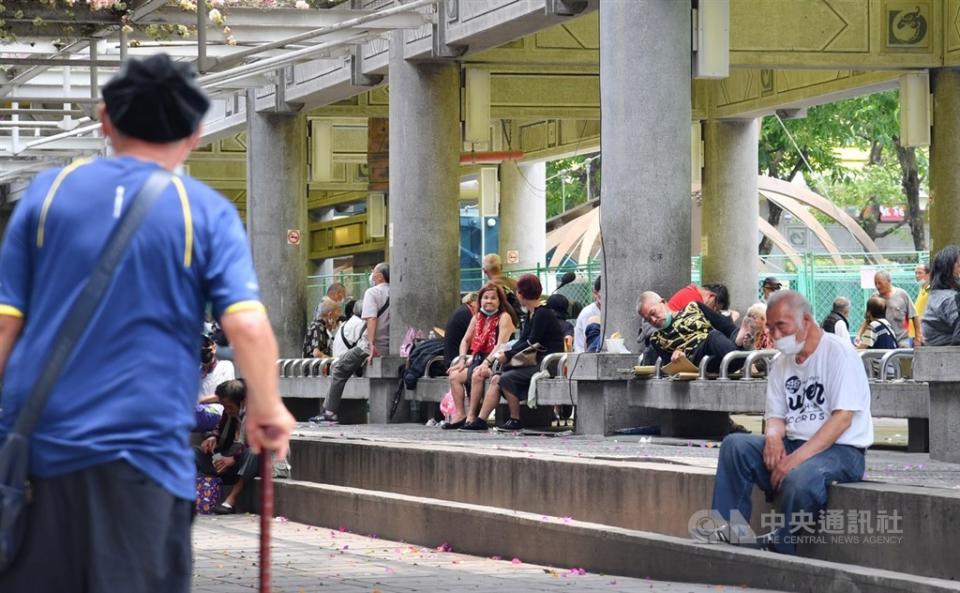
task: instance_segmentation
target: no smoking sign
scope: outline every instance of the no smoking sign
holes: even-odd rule
[[[293,245],[300,245],[301,241],[301,230],[292,229],[287,231],[287,240],[288,244]]]

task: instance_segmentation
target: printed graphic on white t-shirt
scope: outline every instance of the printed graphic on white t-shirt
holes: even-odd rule
[[[873,427],[870,412],[871,395],[865,371],[858,354],[836,335],[824,333],[816,350],[803,364],[797,364],[795,356],[782,355],[774,361],[768,378],[766,411],[765,418],[781,418],[785,421],[787,438],[809,441],[836,410],[854,411],[851,426],[837,439],[836,443],[863,448],[869,447],[873,442]]]

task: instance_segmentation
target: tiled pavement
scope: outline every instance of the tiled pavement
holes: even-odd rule
[[[525,592],[544,593],[571,591],[591,593],[631,593],[652,591],[670,593],[711,593],[730,591],[763,593],[756,589],[665,582],[587,573],[570,567],[556,568],[523,563],[520,559],[497,559],[474,557],[440,549],[434,549],[299,524],[278,519],[273,522],[273,593],[408,593],[412,592],[501,593]],[[227,593],[257,590],[258,567],[259,517],[251,515],[226,517],[198,516],[194,526],[194,593]]]

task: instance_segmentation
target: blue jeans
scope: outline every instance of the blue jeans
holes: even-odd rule
[[[780,488],[782,499],[781,513],[785,516],[785,525],[777,530],[773,545],[777,552],[795,554],[796,547],[787,536],[791,535],[791,518],[796,512],[804,511],[812,513],[814,519],[819,519],[818,512],[826,507],[829,485],[834,482],[853,482],[862,480],[865,467],[865,456],[859,448],[843,445],[833,445],[794,468],[784,479]],[[732,510],[738,510],[746,521],[750,520],[752,509],[751,495],[754,484],[770,496],[773,492],[770,473],[763,462],[764,435],[730,434],[722,442],[713,496],[712,508],[729,522]],[[790,455],[806,441],[784,439],[785,452]]]

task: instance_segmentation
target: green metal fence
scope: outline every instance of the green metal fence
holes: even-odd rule
[[[883,253],[884,263],[878,264],[872,255],[864,253],[840,253],[840,264],[824,254],[805,254],[795,259],[782,255],[761,256],[761,272],[757,280],[758,296],[762,279],[773,275],[788,288],[800,292],[811,302],[818,320],[828,315],[836,296],[845,296],[851,300],[851,326],[862,317],[866,301],[874,290],[861,287],[861,271],[865,269],[884,269],[891,273],[894,285],[903,288],[915,299],[919,288],[914,278],[914,269],[918,263],[929,261],[927,252]],[[575,272],[577,278],[574,282],[561,288],[560,292],[572,302],[586,304],[592,301],[592,288],[594,280],[603,271],[601,262],[590,262],[589,264],[556,268],[539,267],[525,270],[510,270],[509,274],[515,278],[525,273],[537,274],[543,285],[545,294],[551,294],[556,290],[563,275],[568,272]],[[348,295],[359,299],[368,285],[368,273],[309,276],[307,286],[308,315],[312,315],[317,304],[331,284],[338,282],[346,286]],[[479,289],[482,285],[482,271],[478,269],[463,269],[461,273],[460,293]],[[693,257],[691,263],[691,282],[701,282],[701,262],[699,257]]]

